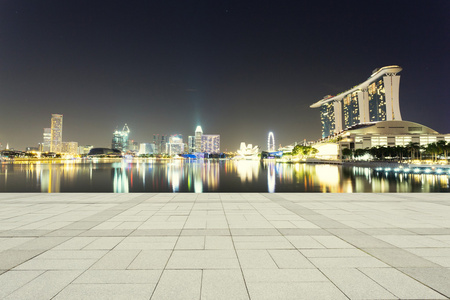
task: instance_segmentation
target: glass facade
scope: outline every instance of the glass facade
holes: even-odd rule
[[[383,78],[379,79],[368,86],[368,90],[369,112],[369,119],[371,122],[386,121],[386,107],[385,88]]]
[[[354,93],[349,94],[343,98],[344,123],[344,128],[348,128],[358,124],[360,123],[360,116],[358,98],[358,93],[356,92],[352,92]]]
[[[334,134],[335,126],[335,120],[334,103],[330,102],[325,104],[320,107],[321,114],[322,134],[322,138],[324,138],[333,134]]]

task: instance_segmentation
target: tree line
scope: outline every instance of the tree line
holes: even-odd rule
[[[436,163],[440,159],[448,160],[448,155],[450,151],[450,143],[442,140],[440,141],[421,146],[420,144],[411,142],[404,146],[396,146],[390,147],[380,146],[363,149],[343,149],[342,152],[343,158],[350,159],[361,158],[367,155],[369,155],[379,160],[384,160],[388,159],[393,160],[431,160]]]

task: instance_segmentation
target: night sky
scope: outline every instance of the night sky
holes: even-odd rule
[[[198,1],[163,1],[0,0],[0,143],[18,149],[33,146],[42,141],[43,127],[50,127],[51,113],[64,114],[63,141],[77,141],[81,145],[110,146],[113,131],[128,122],[132,138],[139,142],[151,142],[154,134],[174,134],[193,135],[197,125],[201,125],[205,134],[221,134],[221,151],[235,151],[242,140],[266,148],[268,131],[274,131],[276,145],[321,138],[319,110],[308,107],[328,94],[336,95],[366,80],[375,68],[396,64],[402,67],[400,86],[400,106],[403,119],[424,124],[442,133],[450,133],[450,79],[450,1],[262,1],[222,1],[218,0]]]

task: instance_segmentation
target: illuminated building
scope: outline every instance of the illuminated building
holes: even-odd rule
[[[220,135],[202,135],[201,140],[202,141],[201,146],[201,152],[208,153],[220,153]]]
[[[201,126],[197,126],[195,132],[194,141],[191,138],[188,143],[190,150],[193,149],[195,150],[192,152],[201,153],[199,152],[206,153],[220,153],[220,135],[204,135]],[[195,148],[193,143],[195,140]]]
[[[267,148],[269,152],[271,151],[275,151],[275,143],[274,136],[272,132],[269,132],[268,139],[268,148]]]
[[[140,144],[137,142],[133,140],[130,140],[128,144],[128,150],[134,152],[139,152],[140,148]]]
[[[50,152],[51,146],[51,128],[44,128],[43,137],[43,143],[41,144],[40,151],[43,152]]]
[[[130,131],[127,125],[126,123],[121,131],[118,130],[114,131],[113,136],[111,147],[113,149],[119,150],[123,152],[127,151],[129,146],[128,144],[128,140]]]
[[[155,154],[155,144],[153,143],[142,143],[140,144],[139,153],[140,155],[145,154]]]
[[[64,142],[62,143],[61,152],[64,153],[74,155],[78,154],[78,142]]]
[[[51,140],[50,151],[53,152],[57,153],[61,152],[62,142],[63,117],[63,115],[61,114],[52,114],[51,123]]]
[[[238,154],[240,155],[235,158],[242,159],[254,160],[258,159],[259,160],[258,154],[259,152],[259,148],[260,147],[256,146],[254,148],[252,144],[245,145],[247,144],[245,142],[241,142],[240,147],[237,151]]]
[[[79,146],[78,149],[78,153],[81,154],[88,154],[91,149],[95,147],[92,145],[85,145],[83,146]]]
[[[188,152],[190,153],[194,153],[195,151],[195,136],[188,136]]]
[[[336,96],[327,96],[320,100],[310,106],[312,108],[320,108],[322,128],[322,137],[324,138],[361,124],[365,124],[383,121],[402,120],[399,105],[399,86],[400,76],[396,75],[403,69],[395,65],[393,66],[388,66],[375,70],[371,76],[364,82]]]
[[[202,152],[202,138],[203,132],[201,126],[197,126],[196,130],[195,131],[195,152]]]
[[[450,134],[441,134],[434,130],[426,126],[414,122],[406,121],[382,121],[374,124],[370,124],[346,131],[342,135],[343,139],[340,143],[342,148],[357,149],[364,149],[379,146],[389,147],[400,146],[405,146],[411,143],[416,143],[423,146],[442,140],[450,142]]]
[[[167,154],[172,155],[183,154],[184,152],[184,145],[183,141],[182,136],[181,134],[174,134],[176,135],[171,135],[169,138],[169,143],[166,144]]]

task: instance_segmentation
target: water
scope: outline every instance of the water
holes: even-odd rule
[[[34,163],[22,164],[2,163],[0,173],[0,192],[117,192],[121,193],[138,192],[313,192],[450,192],[449,175],[421,174],[409,174],[378,172],[370,168],[348,167],[333,165],[317,165],[300,163],[294,164],[284,164],[271,161],[262,162],[258,161],[211,160],[199,161],[167,160],[160,161],[154,160],[142,161],[118,160],[119,161],[100,162],[86,161],[78,162],[74,161],[61,163]]]

